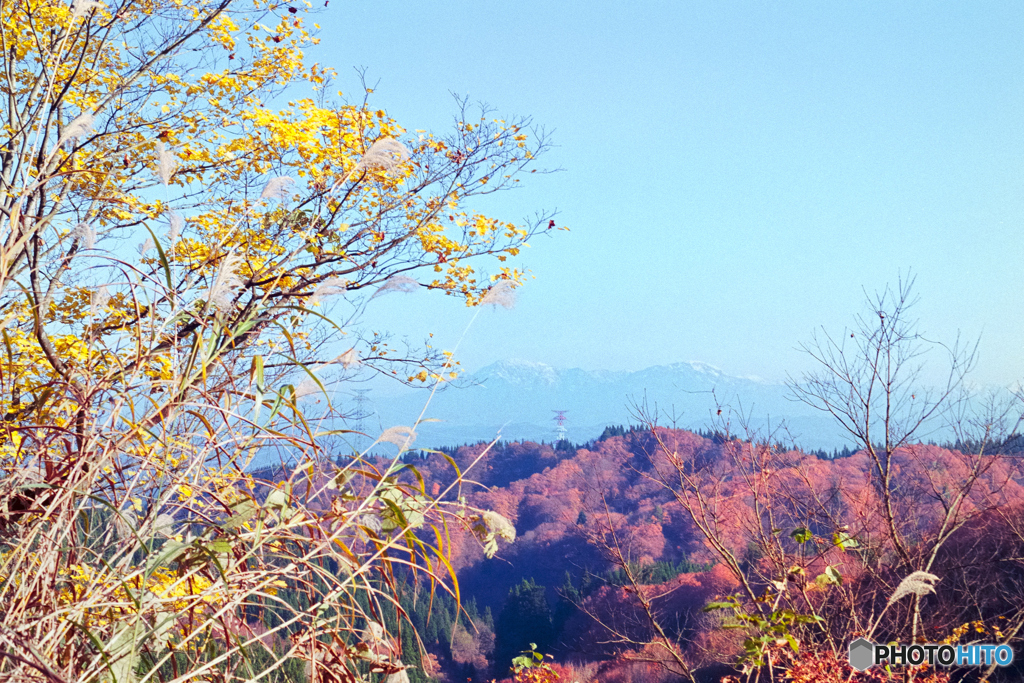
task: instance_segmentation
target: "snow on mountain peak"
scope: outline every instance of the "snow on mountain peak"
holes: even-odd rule
[[[689,366],[695,371],[714,376],[720,376],[724,373],[720,369],[710,364],[699,361],[690,361],[685,364]]]
[[[499,378],[511,384],[525,384],[532,383],[555,384],[559,378],[559,372],[554,368],[546,364],[518,359],[510,359],[495,363],[481,370],[477,374]]]

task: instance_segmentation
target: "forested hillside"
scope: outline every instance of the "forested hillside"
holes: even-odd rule
[[[1021,628],[1024,602],[1024,462],[1013,456],[980,456],[936,446],[907,446],[893,455],[901,480],[891,499],[894,520],[890,523],[871,475],[872,457],[864,450],[836,460],[678,429],[609,430],[604,438],[581,447],[530,443],[477,444],[442,453],[413,452],[406,457],[430,493],[439,494],[455,481],[450,459],[473,480],[453,492],[476,507],[497,511],[515,525],[517,538],[489,560],[471,533],[451,527],[451,560],[466,611],[456,627],[452,600],[439,598],[425,643],[436,660],[433,677],[481,680],[508,675],[511,659],[533,643],[560,665],[602,672],[599,680],[629,680],[642,669],[644,680],[673,680],[687,669],[711,674],[751,653],[743,641],[770,627],[756,626],[740,603],[746,592],[772,605],[773,625],[785,623],[784,607],[792,617],[766,649],[781,657],[790,637],[801,645],[795,658],[810,657],[814,666],[845,660],[844,646],[852,637],[873,627],[875,635],[895,638],[915,617],[911,598],[894,604],[877,620],[914,558],[925,556],[936,591],[921,594],[920,629],[931,641],[1003,637]],[[744,622],[749,630],[723,630],[724,625]],[[413,618],[420,625],[428,624],[421,606]],[[717,600],[723,608],[707,613],[703,608]],[[739,595],[735,610],[724,601]]]

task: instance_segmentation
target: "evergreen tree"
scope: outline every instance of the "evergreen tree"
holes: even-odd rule
[[[422,665],[422,658],[419,646],[412,628],[406,623],[401,630],[401,650],[403,663],[408,667],[407,672],[411,683],[425,683],[430,679],[423,670]]]
[[[482,620],[489,630],[493,632],[495,625],[490,606],[485,606],[484,612],[482,616]]]
[[[497,620],[495,632],[494,667],[496,676],[504,677],[510,667],[512,658],[529,649],[532,642],[536,644],[538,651],[545,652],[550,648],[553,639],[551,613],[546,599],[544,587],[537,585],[531,577],[511,589],[509,595]]]
[[[554,609],[552,623],[554,640],[557,641],[560,637],[567,621],[578,609],[577,605],[581,603],[584,597],[574,584],[571,574],[566,570],[563,586],[558,590],[559,598]]]

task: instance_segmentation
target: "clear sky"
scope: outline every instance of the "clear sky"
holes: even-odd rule
[[[1024,378],[1024,4],[1001,2],[665,2],[547,1],[331,2],[320,16],[322,46],[313,58],[338,68],[338,88],[359,97],[354,67],[366,67],[377,88],[372,100],[410,130],[450,126],[455,109],[450,91],[492,104],[501,114],[526,114],[553,131],[556,145],[545,165],[564,168],[490,204],[490,213],[517,220],[540,208],[557,208],[571,232],[535,240],[521,258],[534,275],[513,311],[487,311],[480,316],[458,352],[468,370],[511,356],[566,367],[629,369],[699,359],[732,374],[781,379],[810,365],[797,348],[819,326],[840,330],[861,307],[864,289],[879,289],[910,269],[917,275],[921,328],[934,338],[982,337],[977,382],[1006,385]],[[450,349],[471,315],[454,300],[422,294],[375,299],[369,321],[419,338],[431,330]]]

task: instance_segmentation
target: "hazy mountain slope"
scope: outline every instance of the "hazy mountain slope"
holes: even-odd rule
[[[540,363],[509,359],[487,366],[468,377],[472,386],[442,390],[433,397],[426,416],[439,421],[421,425],[419,445],[455,444],[493,438],[500,431],[504,440],[552,441],[555,437],[554,410],[566,410],[568,439],[578,443],[597,437],[606,425],[636,422],[630,415],[630,404],[646,401],[650,409],[657,405],[662,424],[671,424],[673,414],[679,428],[706,429],[716,416],[718,404],[744,413],[759,430],[784,418],[798,428],[793,431],[800,444],[807,448],[834,447],[845,443],[832,421],[803,404],[786,399],[786,386],[755,379],[730,376],[702,363],[679,363],[632,372],[590,371],[579,369],[559,369]],[[370,396],[375,415],[365,423],[368,428],[410,423],[419,415],[429,391],[419,390],[391,396]],[[740,428],[734,417],[733,430]]]

